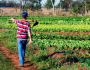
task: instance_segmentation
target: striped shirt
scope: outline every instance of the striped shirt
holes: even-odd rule
[[[18,24],[17,25],[17,39],[22,40],[27,40],[28,38],[28,30],[30,30],[30,23],[26,22],[28,21],[23,21],[14,19],[14,23]]]

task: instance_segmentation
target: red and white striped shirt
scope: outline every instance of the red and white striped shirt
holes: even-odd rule
[[[23,21],[14,19],[14,21],[17,25],[17,39],[22,40],[27,40],[28,38],[28,30],[30,30],[30,23],[26,22],[28,21]]]

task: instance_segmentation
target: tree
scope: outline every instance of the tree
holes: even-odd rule
[[[53,16],[55,13],[55,2],[58,0],[51,0],[53,8]]]
[[[62,0],[60,0],[60,4],[59,2],[60,6],[60,10],[61,10]]]
[[[18,7],[19,4],[15,3],[15,1],[9,0],[11,1],[7,0],[9,1],[3,0],[1,1],[0,2],[0,7],[16,7],[14,8]]]
[[[84,0],[85,4],[85,13],[87,10],[87,13],[90,9],[90,0]]]
[[[83,14],[83,8],[82,10],[83,5],[81,4],[76,4],[78,5],[74,5],[76,6],[72,8],[72,11],[76,13],[77,15],[77,13],[81,13],[82,12]]]
[[[57,7],[61,9],[61,8],[66,9],[67,12],[68,10],[68,9],[72,7],[72,0],[60,0],[60,3],[58,3]]]
[[[45,8],[49,9],[53,8],[53,14],[55,14],[55,2],[58,0],[47,0],[47,1],[44,6]]]
[[[53,8],[51,1],[52,0],[47,0],[47,1],[44,6],[45,8],[49,9]]]
[[[76,7],[74,6],[80,3],[78,0],[77,1],[73,1],[72,6],[72,7]]]
[[[41,1],[43,0],[23,0],[23,4],[24,8],[28,9],[35,10],[41,9]]]
[[[67,12],[70,7],[71,9],[72,3],[71,5],[72,1],[72,0],[66,0],[62,1],[62,7],[66,9]]]
[[[77,2],[75,1],[73,2],[72,8],[73,12],[75,12],[75,13],[85,13],[86,14],[86,11],[88,12],[90,10],[90,0],[83,0],[83,1],[80,1],[79,0]],[[78,2],[78,3],[77,3]]]
[[[19,0],[20,6],[20,7],[23,11],[27,11],[27,9],[36,10],[41,9],[41,1],[43,0]]]

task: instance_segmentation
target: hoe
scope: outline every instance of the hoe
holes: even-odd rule
[[[25,21],[35,22],[32,27],[33,29],[33,26],[39,25],[38,24],[37,20],[27,20]],[[6,20],[10,20],[12,19],[8,19]],[[24,20],[19,19],[22,21]]]

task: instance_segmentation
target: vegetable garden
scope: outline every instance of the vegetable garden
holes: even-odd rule
[[[40,23],[36,26],[35,25],[32,29],[33,22],[29,22],[31,23],[32,41],[33,41],[32,45],[27,45],[26,55],[33,64],[37,66],[37,69],[42,70],[79,70],[80,68],[89,70],[90,68],[90,18],[88,17],[28,17],[28,19],[32,20],[36,20]],[[8,21],[6,20],[12,18],[10,17],[0,17],[0,23],[1,21],[0,28],[0,29],[4,28],[5,29],[4,31],[0,31],[0,42],[9,49],[14,52],[17,52],[18,54],[17,44],[16,33],[16,29],[17,27],[15,23],[12,22],[14,21]],[[17,19],[21,19],[21,17],[14,17]],[[38,52],[34,53],[33,52],[38,50]],[[39,48],[37,49],[33,48],[35,47]]]

